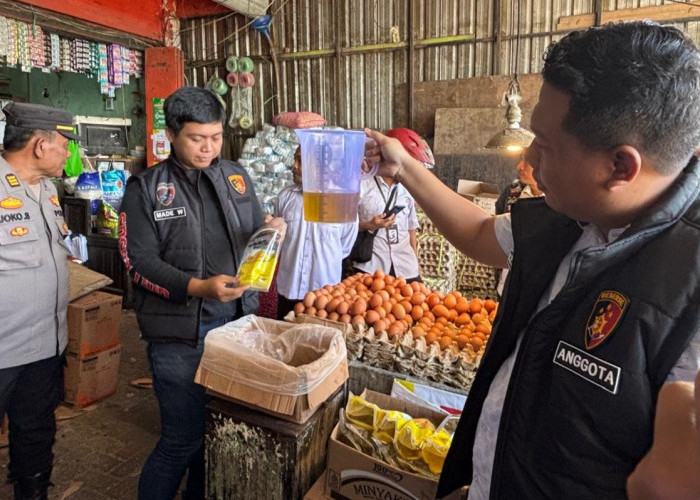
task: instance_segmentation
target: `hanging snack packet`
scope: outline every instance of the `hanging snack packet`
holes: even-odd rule
[[[407,422],[411,420],[411,416],[399,411],[388,411],[379,409],[375,413],[373,437],[386,444],[393,442],[396,432]]]
[[[250,285],[251,290],[268,291],[271,285],[277,262],[279,250],[279,231],[268,226],[264,226],[256,231],[250,239],[243,253],[243,259],[239,267],[237,274],[240,285]]]
[[[351,394],[345,409],[346,417],[349,422],[365,430],[372,431],[374,427],[375,413],[380,410],[378,406],[365,400],[361,396],[356,396]]]
[[[441,429],[425,439],[421,452],[422,458],[429,467],[430,471],[435,474],[441,474],[443,467],[445,458],[452,442],[452,435],[443,429]]]

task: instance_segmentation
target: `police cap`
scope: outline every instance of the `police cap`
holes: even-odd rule
[[[7,124],[33,130],[39,130],[54,131],[59,133],[69,139],[78,141],[78,136],[74,133],[73,122],[72,124],[73,116],[69,113],[52,107],[36,104],[12,102],[5,106],[2,110],[5,115]]]

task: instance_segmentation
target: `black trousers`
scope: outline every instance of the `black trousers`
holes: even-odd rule
[[[286,315],[291,311],[292,311],[296,303],[301,302],[298,300],[291,300],[278,293],[277,302],[277,320],[283,320]]]
[[[56,356],[16,367],[0,369],[0,419],[6,412],[9,418],[10,472],[12,477],[20,486],[24,483],[31,483],[40,489],[48,488],[53,464],[52,447],[55,439],[56,427],[54,411],[64,396],[64,356]]]

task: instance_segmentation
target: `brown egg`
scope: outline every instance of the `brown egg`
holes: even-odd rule
[[[444,350],[445,349],[450,346],[453,342],[452,338],[448,336],[444,336],[440,338],[438,342],[440,346],[440,348]]]
[[[348,314],[343,314],[339,317],[339,321],[343,323],[350,323],[351,321],[351,316]]]
[[[362,280],[362,284],[363,284],[368,287],[371,286],[374,280],[372,276],[370,275],[366,275]]]
[[[332,312],[328,314],[328,319],[334,321],[338,321],[339,317],[339,314],[336,312]]]
[[[381,296],[381,295],[375,293],[371,298],[369,302],[369,306],[373,309],[378,307],[382,305],[384,301],[383,300]]]
[[[367,309],[367,305],[366,301],[362,298],[357,298],[350,307],[349,312],[352,316],[363,315]]]
[[[401,303],[404,309],[407,314],[410,314],[413,308],[413,306],[410,301],[406,300],[403,300]]]
[[[419,320],[423,317],[424,313],[424,311],[422,307],[417,305],[418,306],[414,306],[411,310],[411,317],[415,320]]]
[[[316,299],[316,294],[313,292],[308,292],[305,296],[303,300],[303,303],[306,308],[313,306]]]
[[[367,311],[365,316],[365,320],[367,324],[372,325],[377,321],[381,319],[380,314],[376,311],[372,309],[371,309]]]
[[[365,318],[361,315],[357,315],[352,318],[351,323],[353,327],[364,326],[366,325]]]
[[[371,285],[371,290],[374,292],[384,289],[386,285],[385,284],[383,279],[374,279]]]
[[[317,310],[325,310],[326,307],[329,301],[328,297],[324,295],[321,295],[316,297],[316,299],[314,303],[314,308],[315,306]]]
[[[337,308],[341,301],[341,299],[337,297],[333,297],[327,304],[325,308],[329,313],[335,312]]]
[[[345,292],[345,290],[343,289],[335,289],[331,294],[332,297],[341,297]]]
[[[420,305],[425,302],[425,298],[426,299],[424,294],[420,292],[416,292],[411,296],[410,300],[413,305]]]
[[[294,310],[293,308],[295,315],[303,314],[305,309],[304,303],[300,302],[296,304],[295,303]]]
[[[387,332],[389,338],[396,338],[401,336],[403,332],[401,326],[396,323],[394,323],[388,327]]]
[[[387,292],[389,297],[393,296],[396,292],[396,290],[394,286],[392,285],[387,285],[385,288],[386,292]]]
[[[338,304],[336,308],[336,312],[341,316],[349,312],[350,304],[347,302],[343,301]]]
[[[426,344],[429,345],[436,341],[437,340],[437,336],[433,331],[429,331],[426,335],[425,338]]]
[[[363,284],[357,284],[355,287],[355,289],[358,293],[359,294],[360,292],[368,290],[368,287]]]
[[[305,314],[312,315],[312,316],[316,314],[317,310],[314,306],[310,306],[305,308]]]
[[[389,293],[385,290],[379,290],[381,291],[377,292],[377,295],[381,296],[381,297],[384,303],[390,299],[390,297]]]
[[[470,343],[470,338],[466,335],[460,335],[455,338],[460,349],[463,349],[466,345]]]
[[[386,317],[387,313],[386,308],[385,310],[383,306],[382,308],[381,306],[374,309],[380,316],[380,319],[384,319]]]
[[[414,338],[415,339],[420,338],[425,336],[426,334],[425,330],[420,326],[415,326],[411,331]]]
[[[382,306],[388,314],[389,313],[392,311],[393,305],[390,301],[387,301],[382,304]]]
[[[387,325],[385,321],[385,320],[382,319],[374,323],[373,327],[376,333],[377,332],[378,333],[386,330]]]
[[[318,311],[317,309],[316,315],[317,317],[325,319],[328,315],[328,312],[324,309],[319,309]]]
[[[392,313],[396,319],[402,319],[406,316],[406,312],[404,308],[401,304],[395,304],[392,309]]]
[[[405,284],[400,287],[400,291],[403,296],[406,297],[411,297],[413,294],[413,290],[410,285],[406,284]]]

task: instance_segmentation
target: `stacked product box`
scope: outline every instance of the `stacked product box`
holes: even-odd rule
[[[116,392],[121,351],[120,340],[120,326],[122,297],[115,295],[96,291],[75,300],[69,304],[67,313],[68,331],[67,362],[65,370],[65,401],[77,407],[84,407],[107,398]]]

